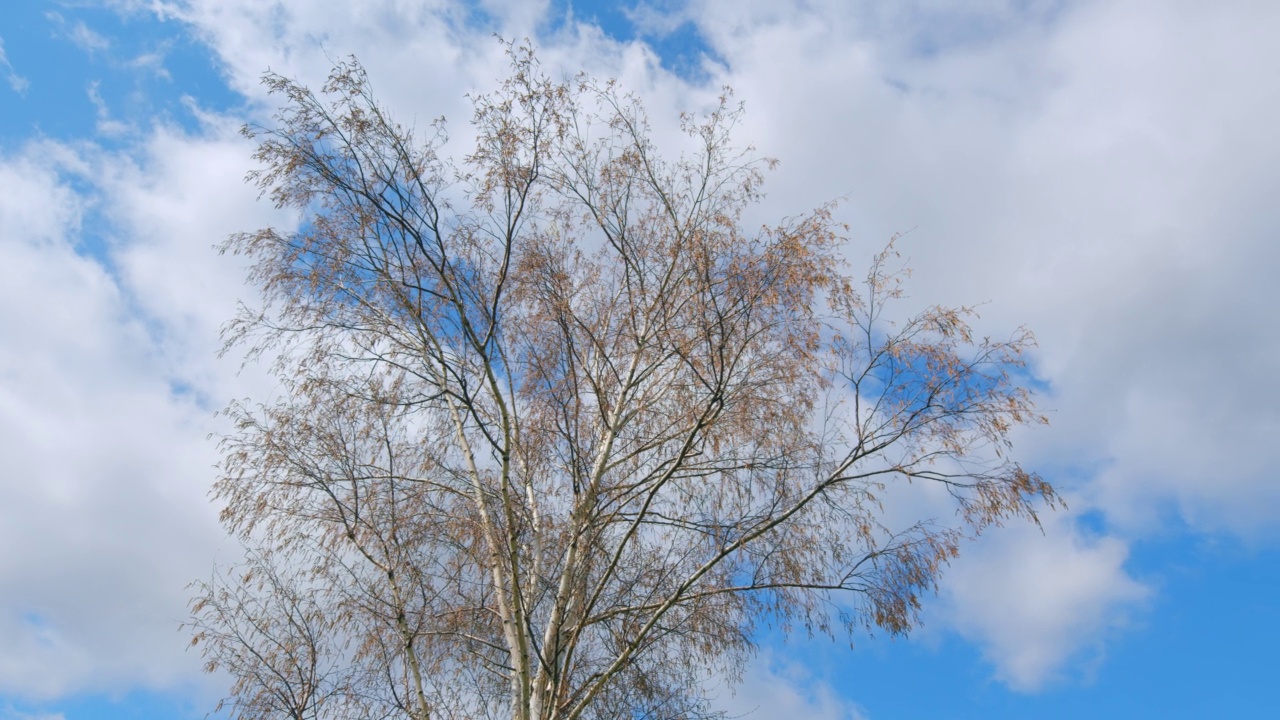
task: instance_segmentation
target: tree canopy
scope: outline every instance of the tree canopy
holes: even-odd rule
[[[1010,429],[1041,420],[1020,378],[1032,335],[1019,329],[1006,341],[972,336],[968,309],[933,307],[904,316],[892,243],[861,276],[848,273],[846,232],[827,205],[767,227],[745,227],[743,212],[760,202],[766,162],[733,141],[741,109],[724,96],[713,112],[681,119],[694,150],[673,159],[658,151],[640,103],[609,81],[548,78],[530,50],[511,48],[511,74],[495,92],[474,98],[475,150],[457,162],[445,156],[442,122],[421,133],[397,123],[373,97],[365,71],[353,60],[339,65],[319,93],[275,74],[264,80],[284,101],[273,125],[245,129],[258,142],[256,182],[276,205],[302,214],[297,230],[266,229],[231,237],[225,249],[248,257],[261,301],[228,324],[228,344],[271,362],[281,388],[274,397],[233,403],[216,493],[225,526],[249,547],[244,563],[198,585],[192,622],[210,668],[230,672],[232,713],[241,718],[683,718],[711,716],[706,683],[739,671],[761,622],[834,634],[875,628],[904,633],[964,536],[1057,502],[1052,487],[1008,458]],[[957,516],[889,520],[882,501],[902,482],[938,487]]]

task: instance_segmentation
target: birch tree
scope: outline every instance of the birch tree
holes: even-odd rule
[[[640,103],[607,81],[550,79],[530,51],[512,48],[511,74],[494,93],[474,98],[475,150],[457,162],[443,156],[443,124],[420,131],[400,125],[372,96],[367,75],[354,60],[341,64],[318,93],[276,74],[264,79],[283,107],[270,127],[248,127],[262,169],[251,177],[277,206],[301,213],[297,230],[264,229],[230,238],[225,250],[248,257],[261,300],[227,325],[228,346],[271,361],[280,389],[273,398],[234,402],[215,490],[225,526],[251,549],[244,563],[197,585],[192,624],[210,669],[227,671],[235,682],[226,703],[238,718],[511,718],[521,720],[709,717],[708,682],[739,672],[761,624],[833,635],[875,630],[904,634],[964,537],[1056,503],[1052,487],[1008,458],[1010,431],[1041,420],[1020,380],[1031,335],[1019,329],[1004,341],[972,336],[969,310],[935,307],[904,314],[893,246],[875,256],[865,274],[848,271],[846,238],[829,205],[766,227],[746,227],[743,212],[759,204],[765,162],[733,141],[741,110],[726,97],[708,114],[681,118],[690,151],[673,158],[658,151]],[[883,502],[905,483],[945,504],[945,514],[891,520]]]

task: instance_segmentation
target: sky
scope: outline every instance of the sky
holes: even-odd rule
[[[1269,281],[1280,261],[1280,3],[1239,1],[670,0],[631,4],[560,0],[9,0],[0,12],[0,720],[142,720],[206,717],[229,682],[204,672],[182,629],[190,583],[237,556],[208,499],[224,403],[274,391],[264,371],[218,354],[218,328],[252,292],[240,263],[213,250],[230,233],[287,222],[243,182],[253,148],[237,129],[269,118],[274,106],[257,80],[268,69],[318,87],[335,60],[354,53],[366,66],[381,100],[401,118],[467,123],[469,94],[494,87],[506,67],[498,37],[533,39],[546,68],[616,77],[646,102],[659,140],[672,135],[679,111],[705,109],[727,84],[747,107],[738,138],[782,162],[769,177],[759,219],[793,216],[834,198],[850,228],[849,259],[858,268],[895,232],[915,272],[906,286],[913,303],[979,304],[979,331],[999,335],[1026,324],[1040,341],[1031,367],[1050,426],[1018,433],[1016,457],[1057,485],[1070,509],[991,532],[964,547],[911,637],[859,636],[850,644],[764,633],[741,686],[718,688],[720,707],[766,719],[1264,717],[1280,711],[1273,687],[1280,632],[1280,284]]]

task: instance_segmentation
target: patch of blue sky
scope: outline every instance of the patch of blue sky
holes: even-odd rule
[[[0,66],[8,81],[0,85],[5,112],[0,112],[0,151],[10,151],[35,138],[77,143],[89,140],[107,151],[127,147],[154,123],[170,123],[190,132],[199,132],[199,119],[189,103],[208,111],[225,112],[241,107],[245,99],[227,87],[214,54],[179,22],[144,11],[129,12],[80,4],[22,2],[7,6],[0,14],[0,35],[8,67]],[[572,16],[598,24],[605,32],[621,40],[641,39],[649,45],[669,71],[686,76],[701,75],[705,56],[715,57],[693,23],[681,18],[678,6],[670,5],[647,12],[646,19],[615,3],[575,0],[561,13],[549,13],[550,18]],[[479,4],[470,3],[469,22],[482,26],[490,22]],[[675,18],[664,25],[653,17]]]
[[[697,83],[707,78],[706,63],[724,64],[693,21],[686,16],[683,1],[673,0],[634,4],[611,2],[607,0],[559,0],[562,11],[551,16],[561,18],[571,15],[576,21],[594,24],[606,34],[620,41],[642,40],[657,55],[663,68],[680,77]]]
[[[149,12],[121,12],[110,8],[56,3],[16,2],[0,10],[0,32],[8,65],[0,70],[22,80],[0,85],[5,111],[0,113],[0,149],[11,150],[27,140],[38,137],[71,142],[90,140],[109,150],[127,145],[142,131],[158,122],[170,123],[189,131],[198,131],[199,120],[187,102],[190,97],[204,110],[223,111],[239,106],[244,100],[228,88],[212,53],[177,21],[167,21]]]
[[[58,718],[64,720],[220,720],[231,716],[225,711],[214,713],[212,704],[193,699],[199,694],[183,690],[162,691],[134,690],[126,693],[85,693],[54,702],[40,703],[25,702],[0,696],[0,720],[41,720]]]
[[[778,633],[761,633],[775,663],[802,665],[813,679],[827,683],[838,695],[856,701],[870,718],[976,720],[1055,719],[1156,717],[1166,719],[1271,717],[1277,706],[1274,689],[1274,649],[1280,641],[1280,551],[1251,549],[1228,543],[1217,545],[1183,537],[1170,542],[1135,546],[1130,564],[1137,576],[1159,587],[1155,599],[1098,645],[1080,650],[1063,673],[1035,691],[1017,692],[1000,681],[979,647],[952,633],[931,631],[928,624],[909,641],[884,637],[856,638],[852,651],[846,643],[794,636],[784,641]]]

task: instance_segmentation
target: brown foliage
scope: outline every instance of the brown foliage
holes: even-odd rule
[[[1016,376],[1032,337],[1021,331],[1006,343],[971,337],[965,309],[932,308],[894,324],[883,313],[899,293],[891,244],[859,283],[843,272],[841,231],[827,206],[774,227],[743,228],[742,211],[760,200],[761,165],[730,142],[740,111],[728,104],[683,124],[698,150],[673,162],[658,155],[639,104],[608,83],[549,81],[528,50],[512,49],[513,73],[499,91],[475,99],[476,151],[456,166],[440,156],[443,128],[420,140],[373,101],[365,74],[354,61],[338,66],[320,95],[274,74],[264,81],[286,101],[274,128],[250,128],[264,169],[253,178],[277,205],[303,213],[300,231],[238,234],[226,249],[250,257],[264,307],[229,324],[228,343],[273,358],[283,391],[268,404],[235,403],[217,492],[226,526],[253,547],[241,577],[221,576],[199,587],[193,622],[210,666],[228,669],[237,681],[229,700],[240,718],[576,718],[695,717],[707,714],[701,684],[715,671],[735,672],[751,649],[755,624],[773,622],[827,633],[875,627],[904,633],[963,535],[1055,502],[1051,487],[1004,458],[1012,426],[1041,421]],[[893,486],[912,481],[946,488],[961,521],[889,527],[880,502]]]

